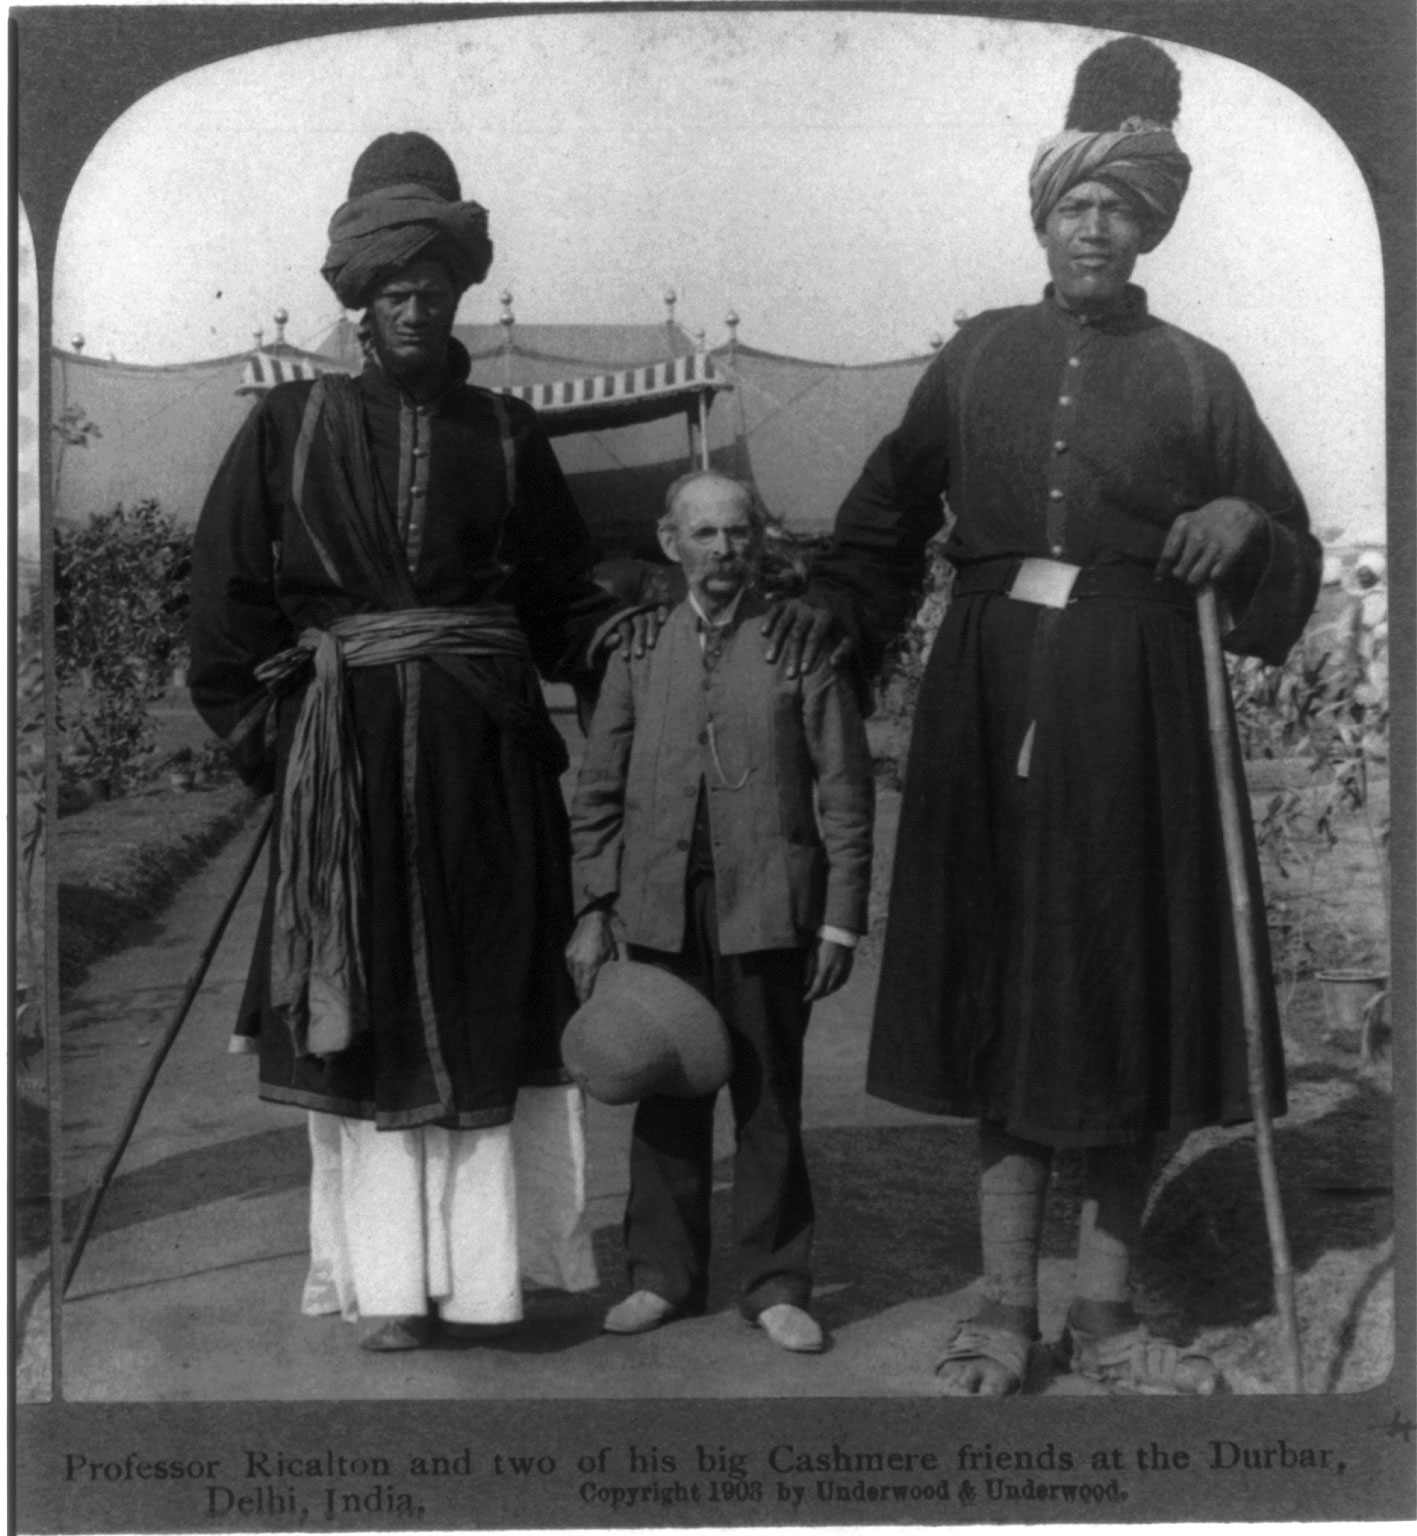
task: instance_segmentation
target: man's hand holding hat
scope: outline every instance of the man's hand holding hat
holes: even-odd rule
[[[607,963],[604,958],[594,965],[591,991],[567,1025],[562,1038],[562,1059],[576,1082],[595,1099],[616,1106],[654,1095],[690,1098],[713,1094],[727,1082],[732,1064],[732,1048],[721,1016],[705,996],[684,980],[661,967],[630,961]],[[600,923],[585,924],[587,955]],[[614,947],[605,915],[604,940]]]
[[[617,958],[618,952],[609,913],[601,908],[593,908],[582,915],[565,951],[566,960],[579,1002],[583,1003],[590,997],[599,970],[606,962]]]

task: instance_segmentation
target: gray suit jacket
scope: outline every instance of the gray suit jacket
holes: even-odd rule
[[[760,621],[767,605],[746,592],[714,663],[701,651],[697,614],[687,601],[674,609],[651,652],[629,662],[617,651],[609,662],[571,809],[574,895],[577,912],[613,898],[629,943],[677,953],[684,944],[686,863],[701,784],[707,787],[722,954],[806,945],[823,922],[857,933],[865,932],[872,853],[874,786],[866,735],[850,684],[824,661],[809,675],[787,678],[782,661],[765,663]]]

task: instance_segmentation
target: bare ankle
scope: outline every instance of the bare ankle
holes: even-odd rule
[[[972,1321],[981,1326],[1001,1329],[1018,1334],[1030,1340],[1039,1338],[1039,1325],[1036,1305],[1015,1305],[988,1298],[982,1304]]]
[[[1138,1325],[1139,1319],[1130,1300],[1102,1300],[1079,1297],[1074,1299],[1068,1313],[1068,1326],[1097,1338],[1105,1338],[1127,1332]]]

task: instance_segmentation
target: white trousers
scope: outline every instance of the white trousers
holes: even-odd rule
[[[597,1279],[584,1207],[585,1148],[583,1099],[576,1087],[520,1089],[512,1124],[481,1130],[450,1130],[434,1126],[398,1131],[378,1130],[372,1122],[313,1112],[308,1116],[312,1162],[310,1218],[311,1261],[301,1305],[307,1315],[339,1312],[349,1321],[362,1317],[423,1315],[431,1299],[448,1322],[505,1323],[522,1317],[522,1280],[572,1291],[593,1289]]]

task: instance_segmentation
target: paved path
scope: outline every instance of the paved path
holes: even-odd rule
[[[307,1159],[304,1116],[257,1099],[254,1060],[226,1052],[254,935],[262,882],[258,877],[242,902],[144,1112],[63,1308],[64,1395],[79,1400],[797,1396],[912,1395],[931,1392],[930,1369],[947,1324],[973,1301],[963,1286],[976,1269],[970,1131],[868,1099],[861,1089],[876,968],[863,964],[844,991],[816,1009],[808,1041],[805,1116],[819,1211],[817,1308],[831,1331],[832,1347],[822,1357],[785,1357],[736,1315],[729,1276],[715,1272],[709,1314],[629,1341],[597,1332],[602,1309],[622,1293],[617,1231],[625,1193],[630,1110],[590,1105],[590,1210],[602,1271],[601,1287],[589,1296],[533,1293],[521,1333],[494,1345],[375,1357],[357,1350],[354,1330],[336,1318],[306,1319],[297,1309],[306,1256]],[[94,966],[63,1018],[64,1182],[74,1207],[100,1167],[200,946],[249,846],[252,827],[191,881],[141,944]],[[1045,1301],[1056,1312],[1067,1278],[1065,1262],[1047,1260]],[[716,1221],[727,1212],[727,1185],[715,1194]],[[720,1115],[719,1151],[731,1145],[731,1129]]]

